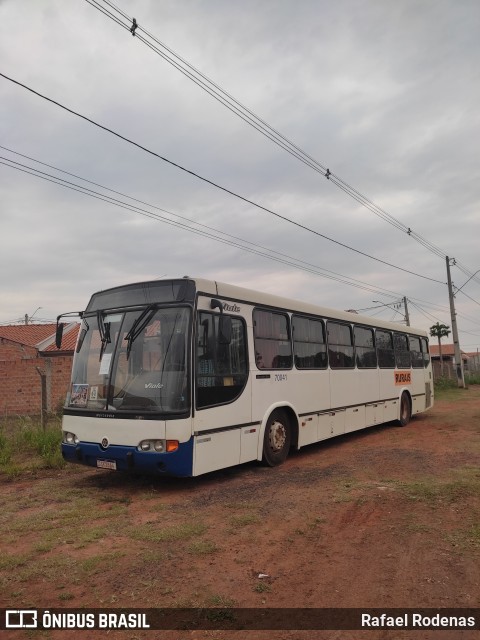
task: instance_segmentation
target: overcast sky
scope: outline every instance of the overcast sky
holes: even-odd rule
[[[447,296],[445,254],[463,265],[451,267],[454,284],[460,288],[480,266],[480,6],[477,0],[343,0],[242,0],[116,0],[117,7],[287,138],[406,227],[440,249],[439,256],[344,193],[335,184],[262,136],[131,34],[83,0],[0,0],[0,72],[172,161],[278,214],[269,213],[218,189],[0,77],[0,146],[0,182],[0,324],[35,314],[34,319],[54,319],[60,312],[83,309],[93,292],[116,285],[161,277],[202,276],[342,309],[367,309],[408,297],[412,325],[427,329],[437,321],[451,325]],[[18,155],[24,155],[125,194],[115,197],[125,202],[142,201],[143,215],[13,169],[12,160],[106,194],[105,190]],[[461,346],[466,352],[480,348],[480,272],[456,296]],[[387,320],[402,320],[404,311],[382,306],[365,312]],[[154,214],[224,239],[220,242],[158,220]],[[320,234],[374,257],[377,261],[329,241]],[[351,285],[321,276],[323,269]]]

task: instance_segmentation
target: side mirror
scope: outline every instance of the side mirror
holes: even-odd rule
[[[57,321],[56,333],[55,342],[57,349],[60,349],[61,347],[63,335],[64,325],[64,323],[58,323]]]

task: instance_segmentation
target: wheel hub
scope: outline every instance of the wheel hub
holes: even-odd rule
[[[270,425],[269,435],[269,439],[270,445],[272,450],[277,451],[281,450],[285,444],[286,440],[286,430],[284,425],[281,422],[275,421]]]

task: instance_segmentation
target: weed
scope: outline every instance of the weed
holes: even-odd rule
[[[26,472],[40,468],[47,468],[54,469],[63,468],[65,464],[61,454],[61,432],[58,421],[45,429],[30,419],[21,418],[14,422],[7,423],[0,433],[0,470],[11,478],[18,476],[22,471]]]
[[[448,482],[439,482],[438,478],[434,477],[415,482],[403,483],[399,483],[399,488],[411,499],[430,503],[433,506],[442,502],[452,503],[466,496],[471,496],[478,495],[480,488],[480,475],[477,468],[464,467],[461,472],[457,474],[458,477]]]
[[[217,547],[214,542],[201,540],[197,540],[192,543],[188,548],[188,552],[193,555],[207,555],[213,553],[217,551]]]
[[[453,390],[458,388],[457,380],[454,380],[449,378],[439,377],[434,382],[434,388],[436,393],[448,390]]]
[[[213,595],[208,597],[206,601],[206,606],[216,607],[231,608],[237,606],[237,601],[234,599],[227,596],[223,596],[218,594]]]
[[[259,522],[259,517],[254,514],[240,514],[242,515],[231,516],[230,522],[233,527],[239,528],[247,526]]]
[[[253,591],[260,593],[270,592],[271,591],[271,587],[268,583],[264,582],[259,582],[253,587]]]
[[[158,528],[158,523],[150,523],[141,528],[134,528],[130,530],[129,534],[132,538],[149,542],[165,542],[170,541],[185,540],[193,537],[202,535],[206,531],[208,527],[202,523],[199,522],[195,523],[186,523],[166,528]]]
[[[468,535],[470,542],[476,546],[480,546],[480,525],[478,524],[472,526],[468,532]]]

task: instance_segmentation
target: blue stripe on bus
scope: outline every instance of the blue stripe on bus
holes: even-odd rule
[[[98,443],[89,443],[81,442],[77,445],[73,445],[62,443],[62,455],[66,461],[91,466],[97,468],[97,460],[112,461],[116,462],[116,470],[123,471],[136,471],[148,474],[187,477],[192,476],[193,464],[193,436],[188,442],[179,444],[177,451],[165,453],[149,452],[140,452],[136,447],[116,445],[110,445],[107,450],[102,449]]]

